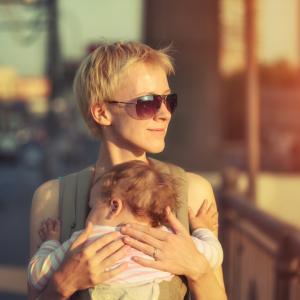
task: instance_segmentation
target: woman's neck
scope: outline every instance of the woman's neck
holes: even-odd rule
[[[146,162],[147,161],[146,154],[144,151],[138,151],[134,152],[126,149],[124,148],[120,148],[113,144],[114,143],[105,142],[105,141],[101,143],[101,144],[98,156],[95,167],[95,176],[96,178],[104,172],[108,170],[113,166],[118,164],[132,160],[141,160]]]

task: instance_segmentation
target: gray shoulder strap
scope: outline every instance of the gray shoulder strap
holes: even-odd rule
[[[62,242],[69,238],[74,231],[79,230],[83,228],[85,224],[85,220],[88,212],[88,203],[89,193],[93,172],[90,167],[79,172],[64,176],[59,179],[60,184],[59,189],[59,212],[61,224],[61,240]]]

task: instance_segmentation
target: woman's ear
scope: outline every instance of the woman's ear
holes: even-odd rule
[[[121,199],[119,198],[113,198],[110,202],[110,214],[113,216],[118,216],[121,212],[123,208],[123,203]]]
[[[103,126],[107,126],[111,125],[111,115],[109,111],[107,109],[105,104],[103,103],[95,103],[97,104],[93,104],[90,109],[91,114],[95,122]]]

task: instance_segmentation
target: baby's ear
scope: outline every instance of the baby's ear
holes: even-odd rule
[[[123,208],[123,203],[121,199],[119,198],[112,198],[110,202],[110,208],[111,214],[115,215],[115,216],[119,215]]]

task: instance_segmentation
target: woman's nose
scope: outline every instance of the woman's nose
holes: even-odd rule
[[[162,103],[159,110],[154,117],[154,119],[155,119],[168,120],[166,121],[170,120],[171,116],[171,114],[166,105],[165,101],[162,101]]]

